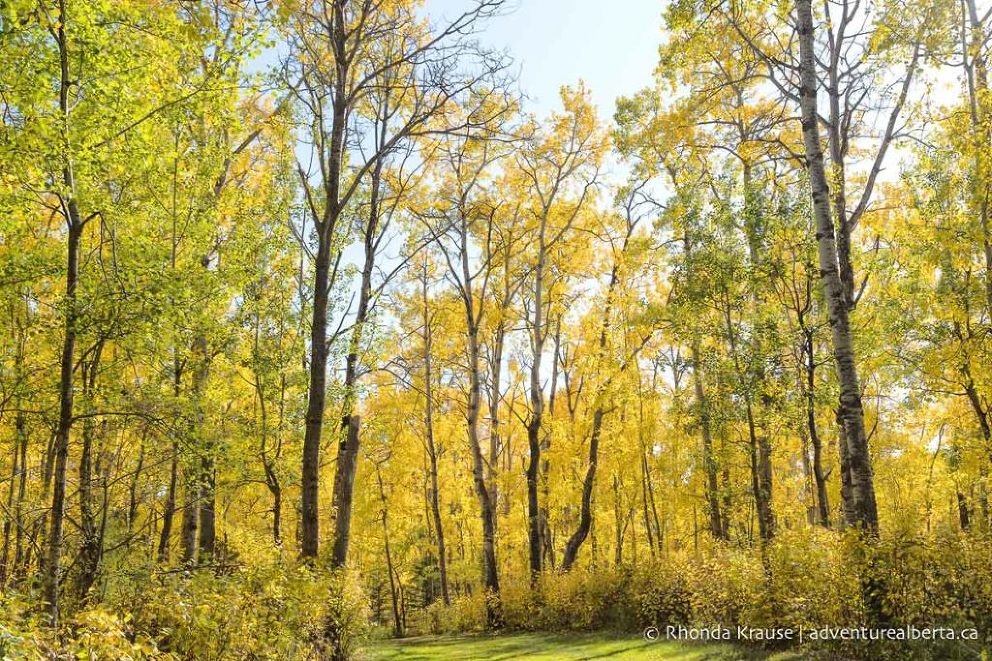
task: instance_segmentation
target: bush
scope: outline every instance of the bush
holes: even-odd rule
[[[156,640],[161,648],[178,658],[205,661],[216,659],[277,659],[348,658],[366,620],[361,592],[345,575],[315,571],[304,566],[282,569],[277,564],[241,568],[228,575],[219,576],[205,572],[161,574],[151,578],[149,588],[120,595],[116,606],[120,611],[132,614],[135,628]]]
[[[30,607],[28,602],[20,599],[16,594],[0,592],[0,659],[40,659],[46,656],[45,651],[53,648],[54,640],[46,640],[46,630],[41,623],[37,612]]]
[[[679,571],[672,565],[659,564],[651,569],[639,571],[634,582],[631,597],[637,607],[638,624],[662,628],[669,625],[684,625],[690,623],[692,616],[692,592],[685,572]]]
[[[126,661],[174,658],[163,653],[149,637],[135,631],[130,625],[128,616],[120,616],[99,605],[77,612],[63,627],[57,636],[47,625],[44,616],[34,607],[10,594],[0,597],[0,659],[20,660],[63,659],[111,659]]]
[[[486,601],[484,593],[478,592],[471,595],[458,596],[452,599],[450,606],[446,607],[439,600],[427,608],[428,633],[437,635],[451,633],[477,632],[485,630],[486,624]]]
[[[853,531],[842,533],[809,529],[797,531],[784,530],[762,551],[717,544],[693,554],[667,556],[636,568],[593,568],[545,574],[533,590],[527,582],[505,579],[501,602],[507,628],[523,630],[639,630],[670,625],[805,629],[832,627],[945,627],[957,630],[975,628],[984,638],[964,648],[959,641],[932,641],[919,643],[846,641],[806,643],[805,653],[832,656],[884,658],[973,658],[978,648],[987,649],[992,642],[992,539],[979,533],[944,532],[929,536],[891,534],[869,546]],[[485,629],[485,606],[480,597],[456,600],[449,609],[435,604],[428,609],[432,634]]]
[[[225,659],[349,659],[366,623],[365,601],[355,582],[344,574],[316,571],[300,566],[285,569],[275,562],[238,568],[220,576],[204,570],[189,572],[157,572],[149,570],[117,582],[105,602],[68,615],[57,637],[47,626],[36,606],[38,599],[19,600],[11,593],[0,598],[0,659],[156,659],[210,661]]]

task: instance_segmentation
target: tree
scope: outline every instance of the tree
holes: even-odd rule
[[[643,247],[635,235],[638,225],[653,208],[653,202],[642,193],[646,182],[642,182],[621,191],[618,202],[622,207],[623,224],[619,240],[610,237],[612,260],[608,282],[604,294],[605,299],[596,349],[595,369],[604,375],[592,395],[595,408],[590,432],[588,465],[582,488],[579,524],[567,542],[562,562],[562,569],[567,572],[574,564],[580,550],[592,527],[592,496],[599,459],[599,446],[604,417],[613,407],[606,407],[606,399],[614,378],[627,370],[630,365],[638,360],[638,355],[654,332],[647,332],[633,348],[628,355],[623,357],[615,370],[610,370],[608,364],[614,361],[610,345],[611,328],[615,323],[613,316],[622,284],[626,290],[630,285],[621,278],[630,274],[633,269],[631,252]],[[620,551],[618,544],[618,559]]]
[[[542,366],[550,325],[551,309],[558,301],[554,291],[555,269],[564,267],[566,255],[578,248],[569,246],[569,240],[590,222],[586,217],[593,203],[595,188],[606,145],[585,88],[563,88],[561,94],[564,113],[552,114],[546,133],[533,127],[526,147],[517,156],[515,164],[527,202],[532,249],[530,257],[525,320],[530,337],[529,406],[526,425],[529,455],[527,467],[528,531],[530,570],[533,582],[542,570],[542,538],[544,522],[539,504],[539,485],[545,404],[542,380]]]
[[[320,0],[292,9],[285,28],[291,51],[284,78],[305,119],[301,123],[310,145],[319,180],[314,184],[312,168],[298,165],[306,205],[314,226],[313,273],[313,321],[311,326],[310,377],[302,469],[302,556],[314,559],[318,549],[318,493],[321,433],[326,402],[328,348],[346,330],[343,319],[338,331],[328,335],[329,295],[338,283],[342,252],[350,230],[342,220],[346,210],[357,204],[359,191],[369,190],[368,221],[360,232],[365,255],[346,357],[341,438],[335,472],[333,505],[335,526],[332,565],[344,566],[350,535],[351,503],[360,442],[360,417],[356,411],[359,349],[372,306],[372,277],[385,228],[381,226],[376,199],[385,162],[394,154],[410,147],[412,139],[459,128],[445,125],[443,119],[460,98],[474,88],[493,87],[504,64],[473,47],[468,38],[476,26],[501,8],[501,0],[479,0],[448,24],[427,31],[418,19],[413,3],[348,2],[344,0]],[[462,127],[470,127],[485,120],[466,112]],[[466,73],[462,66],[473,60],[479,70]]]
[[[439,194],[436,202],[419,213],[427,233],[446,266],[444,277],[451,286],[463,312],[465,347],[465,422],[471,461],[473,487],[479,506],[482,525],[482,551],[483,585],[489,596],[487,600],[487,623],[495,628],[501,624],[499,567],[496,555],[496,506],[486,476],[480,429],[483,377],[481,328],[488,308],[487,302],[501,235],[497,225],[498,206],[492,186],[495,166],[507,154],[498,141],[505,128],[502,122],[493,122],[486,133],[477,136],[467,132],[453,132],[441,143],[438,164]]]
[[[8,128],[16,138],[10,152],[33,157],[43,166],[23,171],[23,184],[34,193],[36,214],[55,214],[64,221],[64,295],[61,302],[63,335],[59,361],[59,415],[53,450],[50,529],[46,540],[45,589],[51,623],[58,624],[70,444],[77,415],[74,405],[79,340],[89,327],[90,302],[79,299],[85,276],[81,269],[81,254],[87,241],[106,237],[129,200],[125,193],[127,162],[140,158],[155,142],[148,129],[163,111],[199,94],[215,70],[186,84],[178,66],[161,68],[157,76],[151,76],[145,63],[169,54],[177,64],[203,44],[197,39],[169,41],[189,17],[164,3],[144,13],[124,7],[92,7],[64,0],[36,6],[18,14],[12,7],[8,17],[21,27],[3,54],[8,64],[33,62],[40,74],[14,80],[4,105],[14,121]],[[84,454],[81,477],[89,573],[93,572],[94,545],[93,512],[89,507],[90,461]],[[88,389],[95,383],[99,349],[88,357]],[[57,90],[55,100],[38,95],[36,85]],[[125,92],[134,85],[148,90],[139,100]],[[141,30],[150,21],[159,27],[154,33]],[[92,440],[92,427],[85,435]]]
[[[838,260],[835,229],[830,212],[829,188],[820,141],[816,96],[817,84],[814,56],[814,29],[811,6],[807,0],[797,0],[796,5],[800,55],[799,61],[801,117],[805,153],[810,182],[816,231],[821,285],[826,302],[834,355],[840,388],[840,406],[837,419],[843,424],[845,438],[841,469],[850,475],[849,522],[862,526],[870,534],[877,533],[878,516],[864,421],[864,414],[857,374],[849,312],[849,303]]]

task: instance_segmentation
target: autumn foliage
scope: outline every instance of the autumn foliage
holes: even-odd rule
[[[12,0],[0,11],[0,658],[347,659],[367,637],[487,630],[639,630],[670,625],[775,628],[932,626],[980,632],[969,644],[808,641],[801,653],[869,657],[972,658],[992,642],[990,467],[992,451],[992,300],[990,14],[977,2],[673,0],[660,17],[663,29],[653,84],[598,110],[582,82],[563,86],[554,111],[535,114],[516,90],[510,57],[486,41],[485,26],[511,8],[500,0],[470,0],[445,19],[415,0],[142,1]]]

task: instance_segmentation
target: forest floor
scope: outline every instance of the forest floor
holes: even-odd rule
[[[526,659],[530,661],[562,661],[586,659],[628,660],[633,659],[670,659],[682,661],[725,661],[741,659],[787,661],[800,658],[791,654],[768,654],[731,645],[682,643],[670,641],[647,641],[635,634],[593,633],[587,634],[539,633],[522,633],[501,635],[427,636],[404,639],[389,639],[370,642],[362,648],[358,657],[362,661],[470,661],[482,659],[509,661],[516,659]]]

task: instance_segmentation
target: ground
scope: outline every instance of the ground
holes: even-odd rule
[[[523,633],[520,634],[448,636],[444,637],[418,637],[399,640],[381,640],[368,643],[362,650],[359,659],[363,661],[467,661],[482,659],[501,661],[524,659],[531,661],[563,661],[588,659],[633,660],[671,659],[681,661],[729,661],[739,659],[774,659],[780,661],[798,658],[792,655],[779,655],[771,656],[729,645],[700,645],[664,641],[650,642],[635,634],[615,634],[605,633],[583,634]]]

